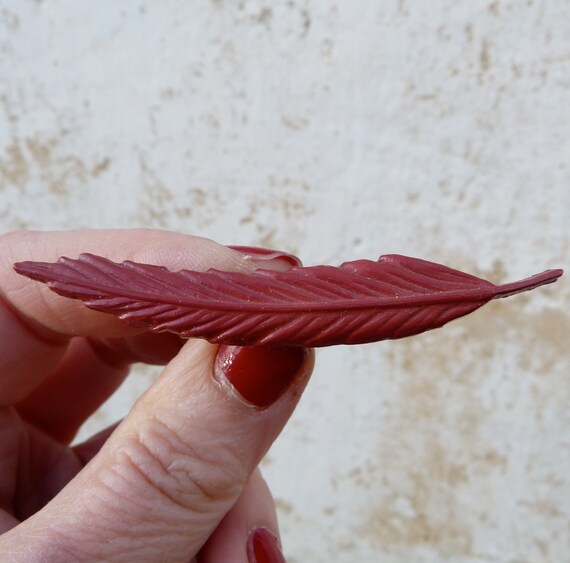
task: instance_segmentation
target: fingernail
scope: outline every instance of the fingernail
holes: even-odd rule
[[[254,263],[257,268],[268,268],[274,270],[279,270],[284,271],[294,266],[302,266],[301,260],[293,254],[275,250],[257,247],[241,246],[230,246],[228,247],[243,254],[245,259],[249,260]]]
[[[280,548],[277,537],[265,528],[257,528],[250,532],[247,542],[247,554],[249,563],[286,563],[285,558]]]
[[[222,345],[218,351],[215,364],[215,375],[218,380],[228,382],[238,395],[247,403],[262,408],[267,407],[280,398],[286,391],[301,368],[308,354],[307,349],[291,347],[275,347],[249,346],[245,347]]]

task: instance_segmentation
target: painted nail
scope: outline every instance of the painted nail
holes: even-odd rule
[[[238,346],[222,345],[218,351],[215,364],[215,375],[218,380],[229,382],[239,397],[249,404],[262,408],[267,407],[279,399],[287,390],[302,366],[308,354],[307,349],[292,347],[274,347],[252,346],[242,347]]]
[[[258,247],[240,246],[230,246],[228,247],[243,254],[245,259],[251,260],[258,268],[266,268],[270,267],[273,270],[286,270],[294,266],[302,266],[302,262],[299,258],[292,254],[280,251]]]
[[[280,548],[277,537],[271,533],[267,528],[256,528],[250,532],[247,542],[247,554],[249,563],[286,563],[285,558]]]

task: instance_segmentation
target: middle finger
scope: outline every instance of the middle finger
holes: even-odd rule
[[[57,368],[51,373],[27,396],[17,403],[16,407],[23,418],[62,443],[70,443],[80,426],[116,391],[128,374],[131,364],[135,362],[163,365],[172,359],[178,352],[183,343],[182,339],[172,334],[152,334],[147,333],[135,336],[103,340],[80,338],[73,339],[65,355]]]

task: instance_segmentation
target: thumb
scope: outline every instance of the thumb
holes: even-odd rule
[[[310,375],[314,353],[299,348],[219,347],[200,341],[189,341],[152,386],[136,403],[129,414],[89,464],[47,506],[1,538],[0,552],[11,553],[16,545],[20,554],[23,546],[41,560],[75,559],[188,561],[194,556],[238,498],[249,477],[290,416]]]

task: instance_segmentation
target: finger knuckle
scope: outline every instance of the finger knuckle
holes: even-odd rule
[[[215,504],[225,504],[237,497],[247,478],[246,473],[234,447],[212,447],[211,443],[204,442],[194,443],[173,428],[155,419],[150,424],[145,424],[122,451],[122,461],[133,474],[133,478],[167,503],[185,510],[196,512],[211,510]]]

